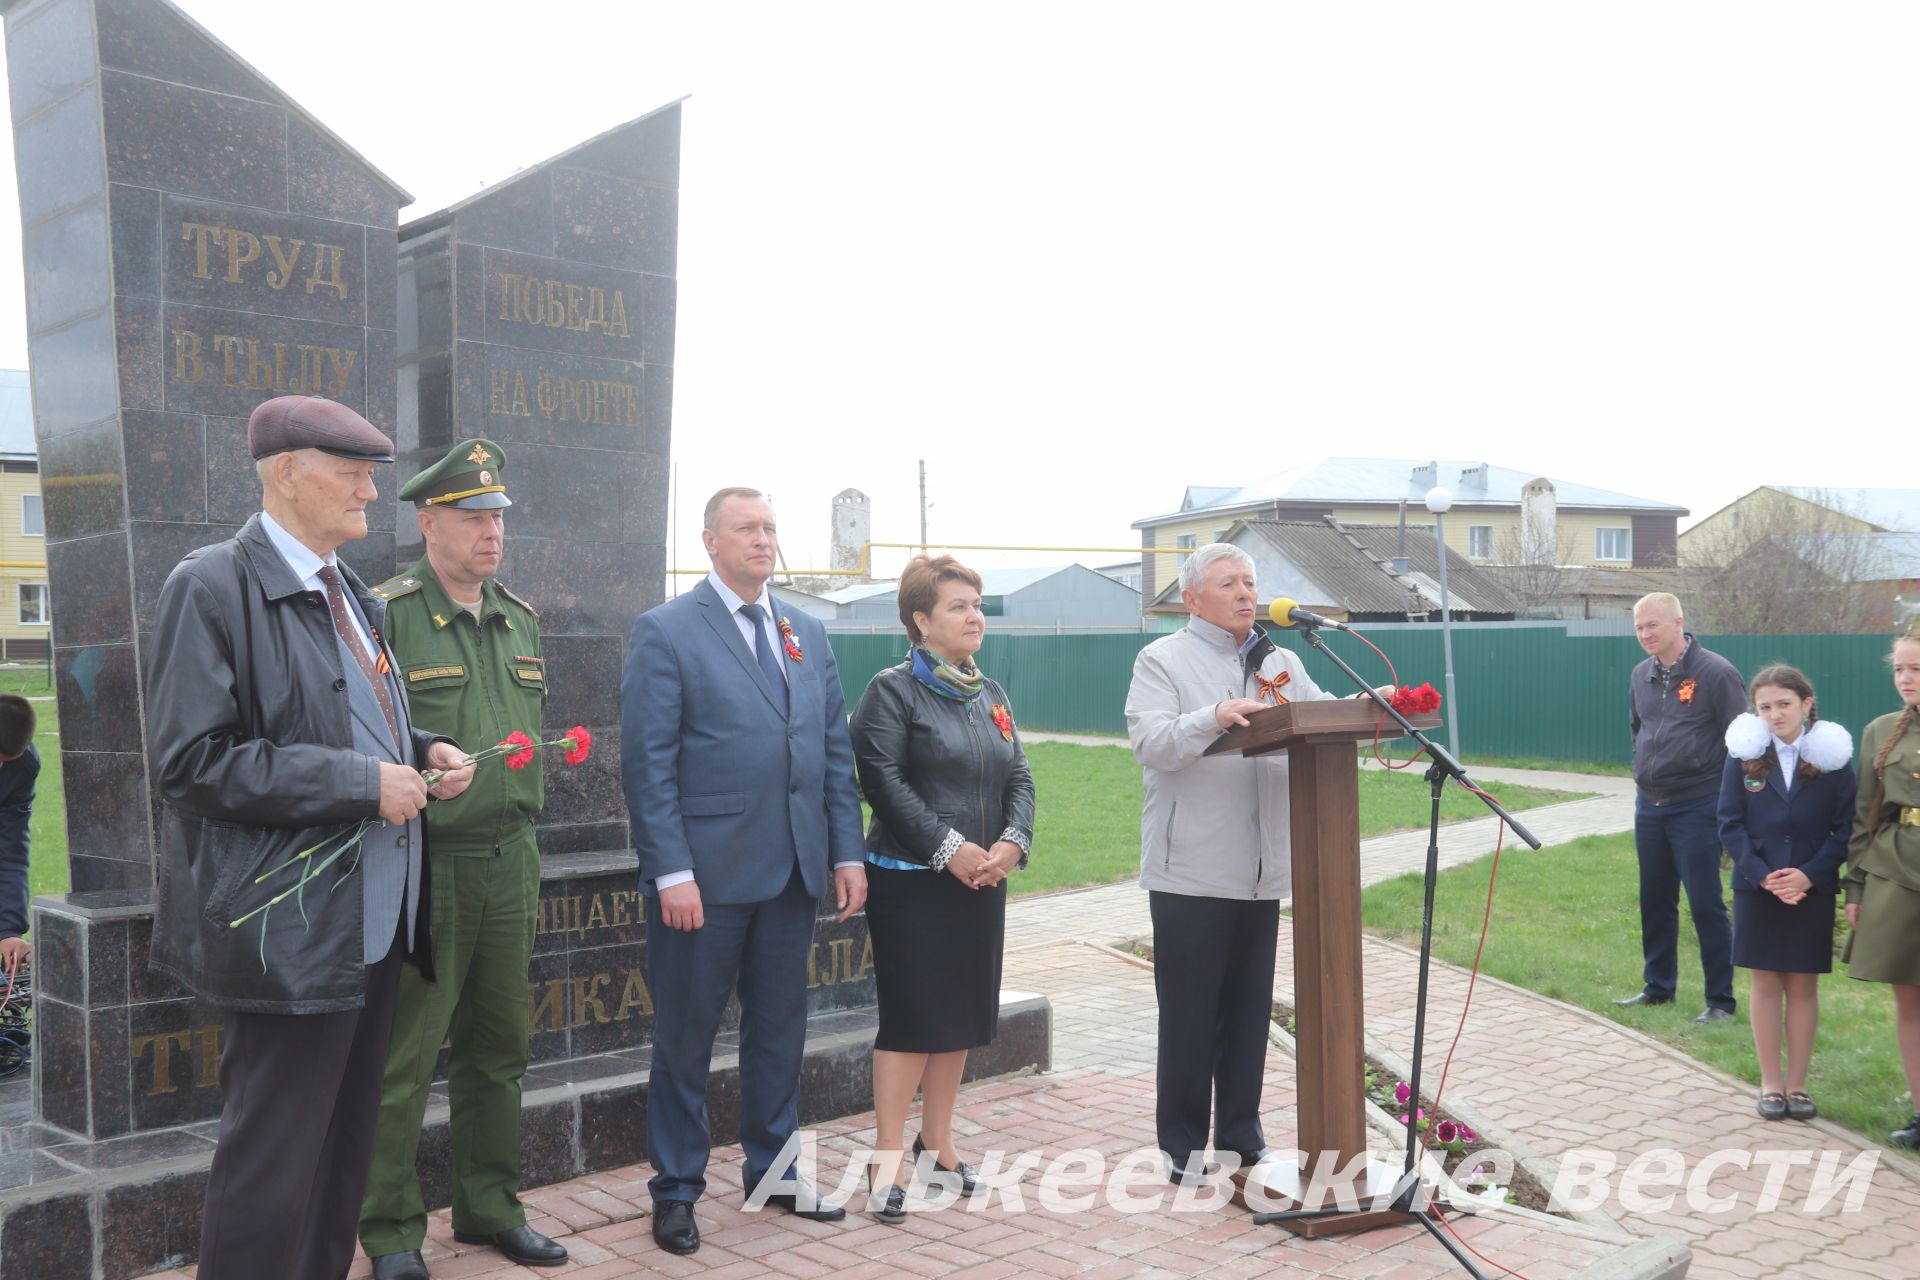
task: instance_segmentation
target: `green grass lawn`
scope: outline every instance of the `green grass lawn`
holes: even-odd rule
[[[1697,941],[1682,899],[1678,998],[1667,1007],[1618,1009],[1610,1002],[1640,990],[1642,965],[1636,863],[1631,834],[1584,838],[1537,853],[1519,847],[1503,852],[1482,970],[1489,975],[1595,1012],[1646,1033],[1709,1065],[1758,1086],[1759,1072],[1747,1017],[1749,973],[1736,968],[1737,1019],[1702,1028],[1691,1021],[1704,1007]],[[1820,981],[1821,1018],[1808,1086],[1823,1116],[1881,1143],[1911,1110],[1894,1033],[1891,993],[1886,986],[1852,981],[1836,961],[1836,972]],[[1487,891],[1490,856],[1440,874],[1436,893],[1434,955],[1462,967],[1472,965]],[[1422,892],[1421,877],[1409,875],[1368,888],[1363,895],[1363,924],[1371,932],[1417,946]]]
[[[1015,895],[1125,880],[1137,874],[1139,862],[1139,817],[1143,797],[1140,767],[1128,751],[1111,747],[1042,742],[1026,745],[1038,796],[1034,855],[1027,870],[1010,878]],[[1417,767],[1399,773],[1361,772],[1360,809],[1363,837],[1426,825],[1430,799]],[[1575,794],[1503,784],[1492,791],[1511,811],[1577,798]],[[1451,787],[1442,800],[1443,821],[1474,817],[1486,812],[1478,798]]]
[[[60,762],[59,716],[56,702],[52,700],[44,668],[0,668],[0,693],[19,693],[32,699],[36,717],[35,745],[42,759],[30,829],[29,896],[65,892],[69,888],[64,786]]]

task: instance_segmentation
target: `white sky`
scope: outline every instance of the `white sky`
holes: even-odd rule
[[[1129,521],[1176,506],[1185,484],[1237,484],[1324,454],[1471,458],[1689,506],[1697,519],[1756,484],[1910,485],[1891,443],[1915,422],[1920,108],[1920,7],[1902,3],[1011,4],[468,3],[329,0],[320,8],[234,0],[183,0],[185,9],[416,196],[415,218],[685,93],[674,456],[679,473],[678,564],[697,565],[699,502],[719,484],[753,483],[775,494],[791,568],[824,565],[831,494],[852,485],[873,497],[875,539],[916,537],[916,459],[928,458],[932,538],[955,543],[1138,545]],[[0,365],[26,363],[15,189],[0,181]],[[972,554],[981,565],[1121,557]]]

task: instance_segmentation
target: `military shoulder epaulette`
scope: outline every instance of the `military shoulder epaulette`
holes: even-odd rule
[[[420,589],[423,581],[410,575],[399,575],[371,588],[372,593],[384,601],[390,601]]]
[[[496,577],[493,583],[505,597],[520,605],[535,617],[539,617],[538,610],[527,601],[513,592]]]

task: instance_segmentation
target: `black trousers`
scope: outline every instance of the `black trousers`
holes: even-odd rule
[[[198,1275],[202,1280],[342,1280],[351,1265],[362,1198],[370,1170],[389,1033],[405,946],[398,940],[385,959],[368,968],[365,1004],[360,1009],[308,1015],[227,1013],[219,1071],[223,1102],[218,1142],[207,1186]]]
[[[1215,1149],[1248,1155],[1265,1147],[1259,1113],[1269,1039],[1279,902],[1220,899],[1151,891],[1150,896],[1158,1018],[1156,1128],[1160,1148],[1179,1166],[1207,1147],[1210,1101]]]

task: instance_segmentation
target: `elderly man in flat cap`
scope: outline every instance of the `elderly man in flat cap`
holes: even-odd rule
[[[428,1216],[415,1167],[422,1126],[440,1047],[452,1036],[449,1060],[454,1234],[462,1242],[487,1243],[524,1266],[559,1266],[568,1260],[567,1249],[531,1228],[518,1195],[521,1171],[521,1084],[529,1059],[528,974],[541,884],[534,820],[545,802],[541,767],[514,770],[498,758],[478,765],[475,783],[462,798],[429,808],[436,982],[403,972],[383,1090],[378,1142],[358,1229],[376,1280],[428,1280],[421,1251]],[[420,725],[475,745],[500,742],[516,730],[540,740],[547,682],[535,610],[499,583],[508,499],[504,450],[492,440],[464,440],[401,488],[399,497],[415,504],[425,555],[408,570],[372,589],[387,605],[388,635]]]
[[[322,399],[287,395],[261,404],[249,419],[249,444],[262,485],[262,509],[232,538],[192,552],[168,575],[156,611],[148,672],[147,739],[163,803],[152,963],[225,1013],[219,1072],[224,1104],[201,1225],[201,1280],[341,1280],[352,1262],[358,1214],[367,1174],[401,963],[432,964],[421,816],[430,796],[449,800],[464,791],[474,771],[455,742],[414,727],[382,633],[384,605],[334,553],[366,532],[376,464],[393,461],[391,442],[350,408]],[[299,854],[365,829],[359,843],[292,899],[261,915],[247,915],[301,875]],[[259,878],[293,859],[295,868]]]

